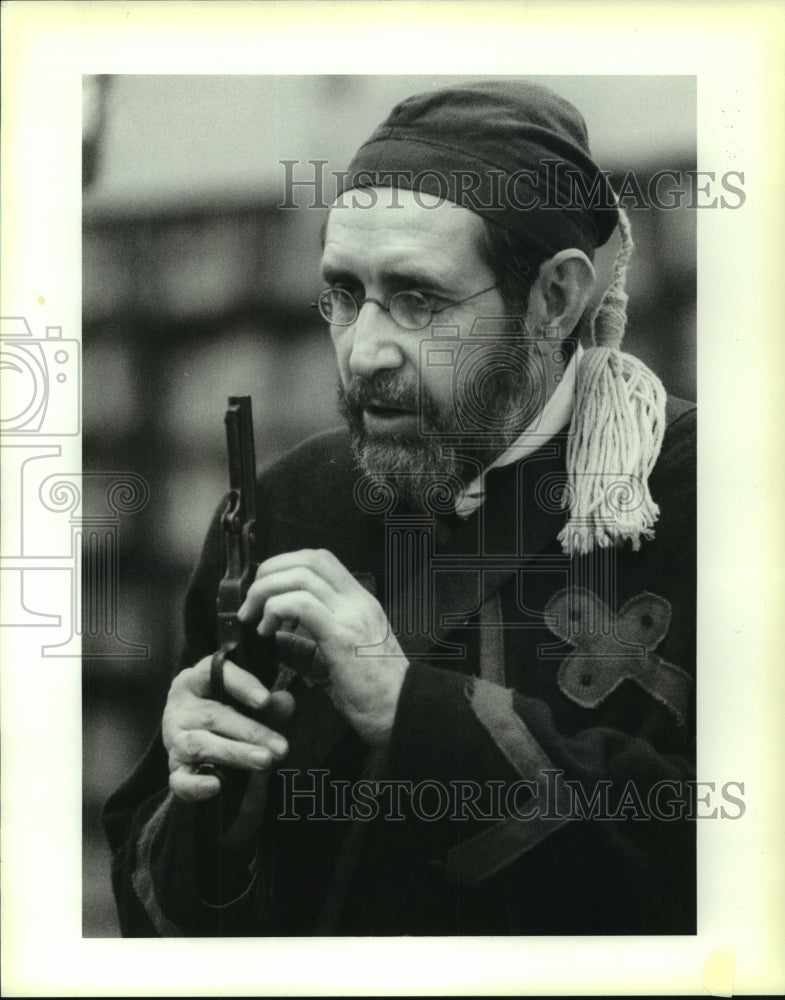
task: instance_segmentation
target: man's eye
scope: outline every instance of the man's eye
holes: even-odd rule
[[[414,290],[409,290],[408,294],[413,297],[413,301],[425,302],[432,309],[436,309],[449,303],[449,301],[438,294],[434,292],[425,290],[416,289]]]

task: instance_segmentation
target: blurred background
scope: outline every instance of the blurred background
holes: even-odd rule
[[[335,401],[335,373],[328,336],[309,305],[318,290],[319,231],[325,212],[306,208],[313,194],[301,188],[293,196],[300,209],[279,210],[285,198],[283,160],[297,160],[295,178],[314,176],[307,160],[327,160],[325,171],[345,169],[354,151],[400,98],[469,78],[424,76],[142,76],[85,77],[83,136],[83,470],[141,477],[148,489],[145,506],[121,516],[117,527],[116,606],[98,611],[85,599],[83,695],[84,761],[84,936],[118,935],[109,877],[109,855],[100,826],[100,812],[108,795],[129,773],[157,728],[181,638],[181,604],[209,519],[227,486],[223,416],[228,394],[253,395],[258,465],[268,464],[310,434],[339,422]],[[595,160],[619,181],[631,169],[642,186],[657,171],[696,168],[696,85],[694,77],[534,77],[570,100],[585,114]],[[696,212],[682,209],[629,208],[637,249],[628,280],[630,303],[626,348],[650,363],[673,394],[695,399]],[[597,259],[601,286],[607,282],[617,245],[614,238]]]

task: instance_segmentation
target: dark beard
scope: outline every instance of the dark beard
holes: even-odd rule
[[[358,467],[367,475],[393,486],[399,498],[421,505],[426,491],[436,483],[447,483],[453,494],[475,480],[520,434],[531,423],[542,404],[539,389],[543,383],[528,345],[517,342],[512,353],[508,344],[493,367],[487,365],[478,375],[469,370],[467,378],[457,383],[455,406],[442,414],[424,385],[418,386],[397,372],[382,370],[369,377],[353,376],[347,388],[338,382],[338,407],[347,422]],[[363,422],[363,408],[374,403],[418,412],[418,430],[405,435],[380,437],[368,434]]]

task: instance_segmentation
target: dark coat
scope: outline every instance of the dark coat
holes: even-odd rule
[[[324,690],[296,678],[291,688],[297,701],[288,757],[274,783],[255,881],[235,901],[216,908],[203,902],[207,885],[229,897],[244,887],[227,858],[206,858],[196,842],[193,808],[168,796],[166,757],[159,734],[138,768],[107,805],[105,823],[114,854],[113,875],[123,934],[132,935],[484,934],[687,934],[695,932],[695,825],[689,817],[694,758],[695,568],[695,411],[690,404],[669,401],[666,438],[649,486],[661,510],[655,537],[636,552],[627,547],[572,559],[563,556],[555,538],[565,519],[554,490],[563,479],[565,438],[558,436],[523,462],[488,474],[486,503],[465,522],[438,513],[415,517],[358,484],[345,432],[331,432],[310,440],[259,479],[263,557],[300,548],[327,548],[377,592],[410,660],[380,786],[359,785],[369,752],[335,710]],[[212,652],[215,646],[215,597],[223,550],[215,518],[187,598],[185,667]],[[317,793],[285,797],[292,789]]]

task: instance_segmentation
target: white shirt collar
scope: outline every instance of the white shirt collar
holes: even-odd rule
[[[485,497],[485,476],[490,469],[504,467],[531,454],[546,443],[567,424],[572,415],[574,400],[577,367],[583,354],[583,349],[579,343],[577,349],[563,373],[561,380],[538,416],[507,449],[478,477],[456,497],[455,512],[461,518],[467,518],[482,505]]]

